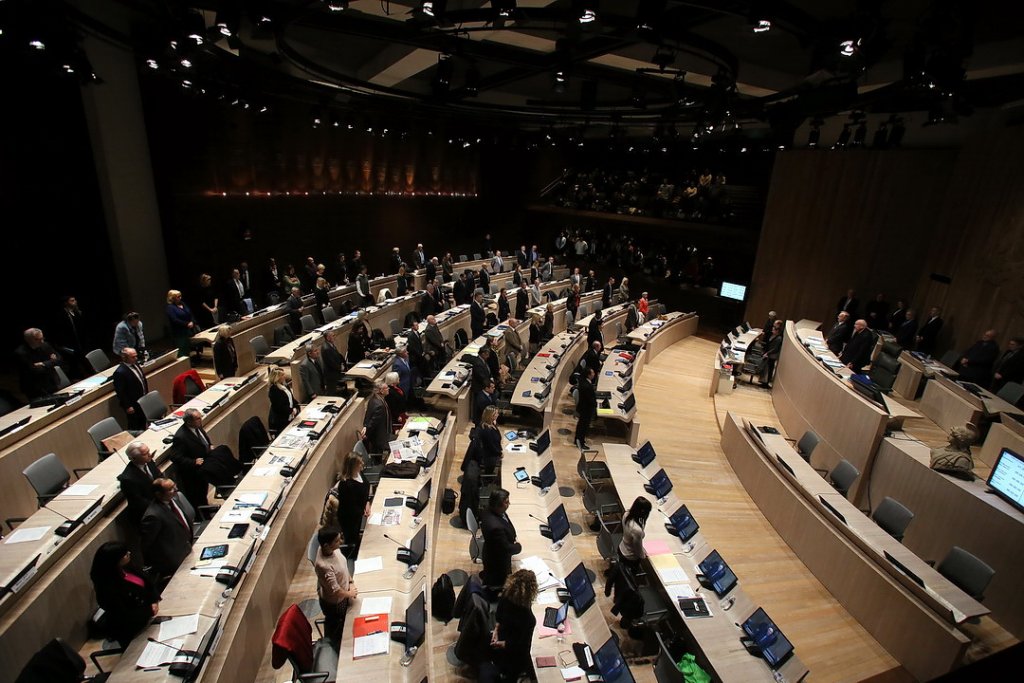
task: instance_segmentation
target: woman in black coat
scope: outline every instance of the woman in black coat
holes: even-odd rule
[[[355,364],[364,359],[366,355],[366,351],[370,345],[370,337],[365,323],[361,317],[356,322],[349,335],[347,359],[350,364]]]
[[[502,587],[511,572],[512,556],[522,552],[522,546],[518,543],[516,530],[506,513],[509,506],[509,492],[499,488],[492,491],[488,501],[488,509],[481,514],[480,526],[484,540],[482,578],[484,585],[491,587]]]
[[[270,369],[269,390],[270,408],[268,418],[268,429],[275,432],[281,432],[298,413],[299,405],[285,383],[285,372],[283,368],[274,367]]]
[[[525,287],[520,287],[517,292],[516,299],[516,311],[515,316],[517,320],[523,320],[526,318],[526,314],[528,301],[528,294]]]
[[[501,435],[497,426],[498,408],[492,405],[486,407],[482,414],[479,427],[474,433],[475,437],[480,440],[478,451],[482,471],[486,474],[492,474],[499,463],[502,455],[501,440]]]
[[[362,458],[351,453],[344,462],[341,477],[337,485],[338,501],[337,520],[347,546],[348,556],[354,557],[359,544],[362,519],[370,514],[370,505],[369,501],[370,489],[369,483],[363,480],[361,473],[364,467]]]
[[[230,336],[230,326],[226,325],[222,325],[218,330],[216,340],[213,346],[213,352],[215,371],[219,379],[223,379],[227,377],[233,377],[236,375],[238,366],[237,361],[237,355],[234,343]]]
[[[113,541],[102,544],[94,557],[90,573],[99,606],[105,611],[104,619],[108,628],[109,635],[124,647],[145,628],[152,618],[158,614],[159,593],[144,574],[132,561],[131,554],[125,544]]]
[[[531,608],[538,594],[538,584],[533,571],[522,569],[510,575],[505,583],[496,611],[496,624],[491,636],[492,657],[501,681],[517,681],[523,674],[532,673],[531,648],[536,620]]]
[[[330,298],[329,296],[330,288],[329,284],[323,276],[316,279],[316,285],[313,291],[314,295],[316,316],[322,324],[326,322],[323,317],[322,309],[330,305]]]

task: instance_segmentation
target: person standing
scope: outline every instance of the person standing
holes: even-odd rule
[[[184,412],[183,423],[174,434],[172,444],[171,459],[175,466],[176,477],[180,483],[181,491],[195,510],[207,505],[208,481],[203,472],[203,467],[210,455],[212,448],[211,440],[203,427],[203,416],[198,410],[189,409]]]
[[[992,378],[992,368],[999,355],[999,347],[995,339],[997,330],[991,329],[984,332],[981,339],[976,342],[963,353],[957,368],[961,380],[975,383],[984,387],[989,385]]]
[[[68,362],[69,375],[74,379],[82,378],[93,374],[91,366],[85,356],[89,349],[88,335],[85,317],[79,307],[75,296],[68,296],[63,299],[64,306],[57,318],[55,337],[61,353]]]
[[[643,545],[645,534],[645,527],[652,509],[652,503],[644,496],[638,496],[634,501],[622,521],[622,538],[618,546],[617,551],[620,562],[635,576],[639,570],[643,559],[648,557]]]
[[[233,339],[231,337],[231,327],[226,324],[219,327],[213,349],[215,371],[219,380],[235,376],[238,368],[237,355]]]
[[[533,572],[527,569],[520,569],[509,576],[504,585],[496,612],[496,623],[491,635],[490,645],[492,650],[492,657],[501,681],[517,681],[525,674],[532,674],[531,649],[536,621],[532,608],[538,593],[537,579]]]
[[[321,349],[310,343],[305,346],[305,358],[300,364],[299,369],[305,403],[325,393],[324,368],[320,359]]]
[[[196,326],[191,310],[182,300],[182,292],[173,289],[168,291],[166,302],[166,313],[173,341],[178,350],[178,357],[188,357],[190,350],[190,339],[195,332]]]
[[[321,529],[317,535],[319,547],[314,563],[314,567],[318,583],[318,594],[320,606],[325,618],[324,635],[334,643],[339,643],[347,609],[351,601],[357,598],[358,591],[348,569],[347,561],[340,551],[343,536],[338,528],[332,526]]]
[[[510,504],[508,491],[501,488],[492,490],[488,503],[488,509],[482,513],[480,524],[484,541],[482,560],[483,566],[481,578],[485,586],[496,588],[502,587],[511,572],[512,557],[523,550],[517,539],[516,529],[506,513]]]
[[[337,521],[343,534],[349,557],[355,557],[358,550],[362,520],[370,515],[370,485],[363,477],[364,462],[360,456],[350,453],[344,460],[340,479],[336,487],[338,495]]]
[[[120,405],[126,416],[127,430],[132,431],[142,431],[146,429],[147,419],[139,403],[139,399],[149,392],[147,380],[142,370],[138,365],[138,355],[135,349],[130,347],[125,347],[121,353],[121,363],[115,370],[113,374],[113,382],[115,394]]]
[[[24,343],[14,351],[18,364],[21,390],[30,400],[56,393],[60,387],[56,368],[63,366],[64,360],[51,345],[45,341],[43,333],[39,328],[28,328],[23,335]]]
[[[143,516],[140,527],[143,554],[147,565],[152,567],[155,574],[163,581],[175,573],[181,563],[190,554],[193,540],[193,512],[186,507],[178,497],[178,488],[171,479],[159,478],[152,483],[153,501],[147,508]]]
[[[117,478],[122,492],[126,498],[128,518],[134,523],[140,522],[142,517],[153,498],[152,483],[163,475],[155,464],[149,446],[143,442],[137,441],[129,444],[125,449],[125,453],[129,460],[121,474]]]
[[[324,385],[323,394],[331,396],[337,396],[344,369],[344,358],[335,345],[336,333],[333,329],[327,331],[324,336],[324,341],[321,351],[321,356],[324,372],[323,379]]]
[[[141,358],[146,359],[146,347],[144,329],[140,316],[137,312],[128,312],[116,326],[112,346],[114,356],[120,357],[124,348],[129,347],[135,349]]]
[[[596,416],[597,410],[595,368],[586,367],[577,385],[577,411],[578,417],[574,440],[575,445],[581,449],[589,448],[586,438],[591,420]]]
[[[943,320],[941,317],[941,309],[938,307],[931,307],[929,316],[921,327],[919,328],[916,339],[918,351],[925,353],[933,356],[936,349],[937,339],[943,325]]]
[[[1024,378],[1024,352],[1020,351],[1024,343],[1024,338],[1014,337],[1009,340],[1006,351],[997,359],[993,367],[993,374],[992,391],[997,392],[1008,382],[1021,382]]]

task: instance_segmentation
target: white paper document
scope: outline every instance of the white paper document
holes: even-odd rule
[[[99,487],[98,485],[76,484],[64,489],[61,495],[76,496],[85,496],[89,495]]]
[[[171,647],[162,644],[151,642],[148,643],[137,661],[136,667],[145,669],[158,667],[164,664],[168,664],[173,660],[185,642],[182,638],[168,643]]]
[[[232,511],[227,513],[221,518],[221,522],[226,523],[239,523],[251,521],[251,512],[247,511]]]
[[[382,513],[372,513],[367,520],[367,525],[382,525]]]
[[[356,559],[354,567],[354,574],[357,575],[380,570],[383,568],[382,557],[379,556],[362,559]]]
[[[389,596],[382,597],[366,598],[362,600],[359,615],[386,614],[390,614],[393,598]]]
[[[352,657],[357,658],[380,654],[384,654],[388,652],[390,640],[390,634],[386,632],[359,637],[353,640],[354,651]]]
[[[4,543],[10,544],[35,541],[40,539],[52,528],[47,526],[40,527],[18,528],[5,539]]]
[[[199,625],[199,613],[190,615],[175,617],[160,624],[159,633],[156,639],[165,642],[187,635],[197,632]]]
[[[535,574],[537,581],[539,590],[543,590],[547,587],[560,585],[560,582],[554,577],[548,565],[539,556],[530,556],[520,560],[520,564],[521,568],[530,570]]]
[[[240,494],[237,498],[235,505],[242,506],[259,506],[266,502],[266,501],[270,493],[263,491],[258,491],[256,492],[245,492]]]
[[[216,577],[219,573],[221,568],[227,564],[227,560],[223,559],[219,559],[217,560],[209,561],[209,564],[198,566],[190,571],[191,574],[195,576],[210,577]]]
[[[264,477],[269,476],[273,474],[278,471],[278,468],[267,466],[269,467],[264,467],[252,468],[250,471],[250,475],[258,477]]]

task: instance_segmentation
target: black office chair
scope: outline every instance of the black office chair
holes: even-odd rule
[[[584,449],[580,448],[580,456],[577,463],[577,472],[582,479],[597,482],[606,482],[611,479],[611,475],[607,463],[596,459],[599,451],[592,449]],[[590,458],[587,457],[587,453],[592,454]]]
[[[148,423],[165,418],[169,410],[167,405],[160,394],[158,390],[153,390],[140,398],[138,403]]]
[[[796,444],[796,449],[799,455],[809,464],[811,463],[811,458],[814,451],[820,442],[820,437],[812,430],[807,430]],[[814,468],[818,473],[825,475],[828,471],[824,469]]]
[[[940,358],[940,362],[948,367],[955,369],[961,358],[961,354],[955,349],[951,349],[944,353]]]
[[[321,310],[321,314],[323,318],[325,324],[333,322],[338,319],[338,315],[333,306],[327,305],[329,306],[324,306]]]
[[[112,454],[103,444],[103,441],[124,431],[124,430],[114,417],[107,417],[91,426],[87,431],[97,450],[100,463]]]
[[[997,396],[1002,399],[1015,406],[1024,398],[1024,385],[1016,382],[1007,382],[997,391]]]
[[[898,359],[883,352],[878,354],[872,364],[869,372],[869,376],[874,383],[884,392],[891,391],[896,379],[900,366]]]
[[[859,470],[848,461],[842,458],[829,473],[827,477],[834,488],[845,497],[848,497],[849,490],[860,474]]]
[[[300,638],[300,643],[286,635],[285,622],[290,623],[300,629],[304,618],[298,606],[293,604],[280,616],[272,641],[276,649],[284,653],[293,671],[293,681],[324,683],[331,683],[337,679],[338,651],[328,639],[321,637],[314,643],[312,639],[312,629],[306,619],[304,628],[308,629],[308,643],[306,638]],[[282,664],[275,654],[273,665],[278,669]],[[301,652],[293,650],[293,646],[301,648]],[[303,662],[311,662],[312,666],[304,666]]]
[[[23,470],[23,474],[35,491],[39,507],[44,506],[66,488],[70,480],[71,475],[57,455],[52,452],[36,460]],[[92,468],[77,468],[73,470],[77,480],[81,473],[87,472]]]
[[[679,669],[677,663],[679,657],[674,654],[670,649],[665,638],[660,632],[656,632],[656,636],[659,648],[657,657],[654,663],[654,675],[657,683],[684,683],[685,679],[683,674]]]
[[[265,357],[271,353],[271,349],[264,336],[262,335],[258,335],[250,339],[250,346],[253,351],[257,363],[262,362]]]
[[[996,571],[982,560],[971,553],[958,546],[954,546],[947,555],[936,567],[937,571],[973,598],[979,602],[984,599],[984,593]]]
[[[15,680],[15,683],[79,683],[83,681],[91,681],[95,683],[102,683],[109,678],[111,672],[104,672],[99,660],[104,657],[122,653],[122,648],[95,651],[89,655],[100,674],[92,676],[85,676],[86,663],[80,654],[61,638],[55,638],[33,655]]]
[[[897,540],[902,542],[907,527],[914,517],[914,513],[896,500],[890,497],[885,497],[872,514],[872,518],[880,527]]]
[[[110,360],[105,351],[101,349],[94,349],[86,354],[86,360],[94,374],[102,372],[111,366]]]
[[[311,332],[315,329],[316,325],[313,315],[302,315],[300,319],[301,329],[304,334]]]
[[[597,539],[597,547],[600,555],[604,559],[611,565],[617,563],[618,559],[618,548],[623,536],[622,531],[622,519],[606,519],[599,514],[597,516],[599,527]]]

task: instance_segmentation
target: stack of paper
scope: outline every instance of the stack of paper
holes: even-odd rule
[[[684,583],[689,583],[689,578],[679,564],[675,556],[671,554],[651,555],[650,560],[662,581],[664,585]]]
[[[156,668],[172,662],[184,643],[184,639],[178,639],[164,644],[153,642],[148,643],[136,663],[137,668],[147,669]]]
[[[531,571],[535,574],[537,581],[539,590],[543,590],[549,587],[561,585],[559,581],[553,576],[549,566],[539,556],[530,556],[520,560],[520,567]]]
[[[388,595],[383,597],[364,598],[361,602],[359,615],[382,614],[390,614],[393,598]],[[357,559],[357,566],[359,561]]]
[[[157,640],[166,642],[187,635],[197,632],[199,625],[199,613],[190,615],[174,617],[160,624]]]
[[[382,556],[376,556],[367,558],[357,559],[354,565],[354,573],[355,575],[381,570],[383,567]],[[372,613],[386,612],[390,612],[390,606],[388,610],[377,610]],[[361,614],[371,613],[363,611]],[[368,598],[364,603],[370,600]],[[391,600],[390,596],[387,600]]]

